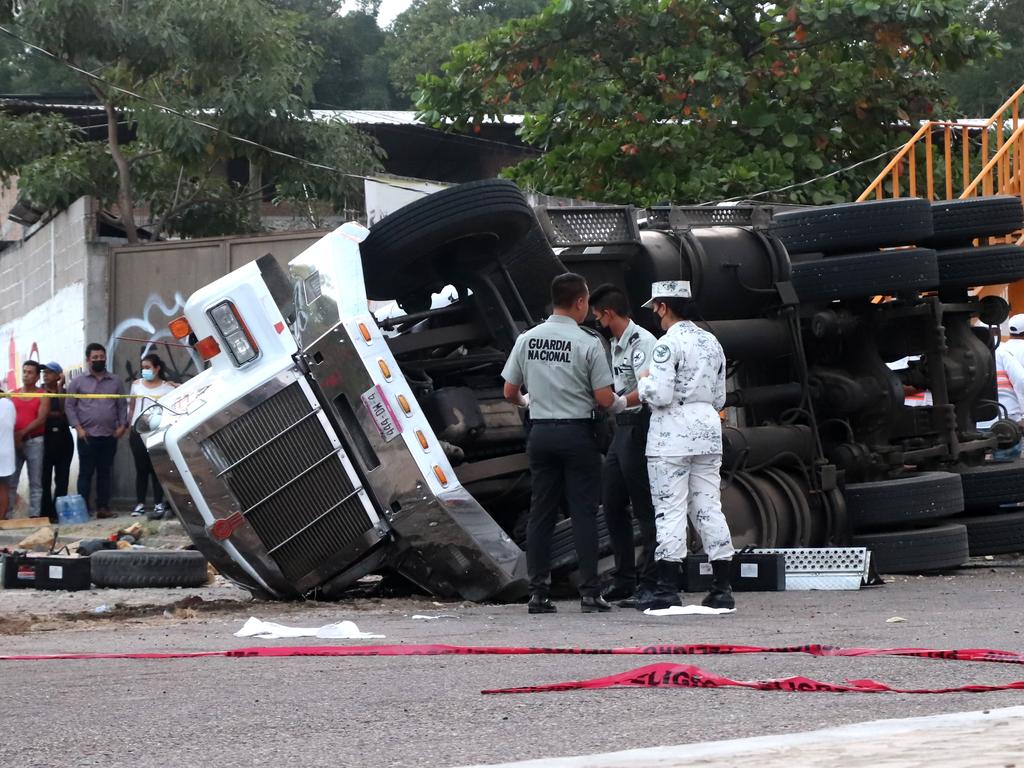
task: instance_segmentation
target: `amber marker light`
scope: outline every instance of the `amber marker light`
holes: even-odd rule
[[[191,332],[191,329],[187,317],[181,316],[169,322],[168,327],[173,337],[179,340],[188,337]]]
[[[402,410],[406,416],[410,416],[412,412],[411,406],[407,398],[403,395],[399,394],[396,398]]]
[[[367,344],[372,343],[372,338],[367,326],[361,322],[358,324],[358,328],[362,337]]]
[[[390,369],[386,362],[382,359],[378,360],[380,370],[387,381],[391,381],[392,375]]]
[[[434,473],[436,477],[443,487],[447,487],[448,483],[446,476],[444,472],[439,466],[435,465],[433,468]]]
[[[195,343],[194,347],[204,361],[207,361],[218,355],[221,351],[219,344],[211,335]]]
[[[416,430],[415,433],[420,445],[423,449],[425,451],[429,450],[429,445],[427,439],[421,430]]]

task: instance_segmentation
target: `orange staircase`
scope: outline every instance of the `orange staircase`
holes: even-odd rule
[[[899,151],[860,196],[857,200],[897,198],[902,195],[926,197],[930,200],[962,198],[999,194],[1016,195],[1024,202],[1024,121],[1021,114],[1024,109],[1024,86],[1020,87],[989,119],[963,119],[951,121],[927,121]],[[1009,302],[1015,312],[1024,311],[1024,280],[1011,285],[991,286],[982,289],[981,293],[1000,295]],[[1013,242],[1024,246],[1024,230],[1003,238],[991,238],[990,242]]]

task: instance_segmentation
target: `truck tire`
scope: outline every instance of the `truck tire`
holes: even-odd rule
[[[966,526],[959,524],[949,524],[925,529],[854,535],[852,545],[856,547],[866,547],[871,550],[874,563],[879,573],[915,573],[941,570],[961,566],[969,557],[968,536]]]
[[[776,214],[770,228],[771,233],[780,239],[791,253],[810,253],[819,251],[832,254],[894,246],[918,244],[930,237],[933,231],[931,204],[926,200],[915,198],[906,198],[824,206]]]
[[[968,247],[944,250],[937,253],[940,286],[967,287],[1010,283],[1024,278],[1024,247],[1013,245],[995,245],[980,247]]]
[[[960,475],[943,472],[923,472],[915,475],[891,480],[848,484],[844,490],[849,519],[855,531],[880,528],[905,527],[923,522],[952,516],[963,511],[964,501]]]
[[[1024,461],[1004,462],[963,468],[959,473],[962,485],[965,510],[988,510],[999,505],[1024,501]]]
[[[458,185],[429,195],[403,207],[373,225],[367,238],[360,245],[367,296],[377,300],[393,299],[427,287],[447,282],[439,272],[440,256],[445,247],[458,240],[471,237],[485,237],[497,240],[499,255],[512,249],[536,222],[536,215],[515,183],[502,180],[486,180]]]
[[[1005,513],[963,518],[956,520],[967,528],[970,554],[973,558],[978,556],[1024,552],[1024,511],[1009,511]]]
[[[206,584],[208,580],[206,559],[197,551],[175,550],[112,550],[97,552],[90,557],[91,579],[96,586],[115,588],[181,587],[197,587]]]
[[[829,301],[837,299],[862,299],[877,295],[892,295],[900,292],[929,290],[937,287],[939,279],[938,267],[935,251],[923,248],[907,249],[854,254],[792,264],[792,282],[800,299],[806,301]]]
[[[1024,227],[1024,209],[1019,198],[1007,195],[995,195],[973,198],[932,202],[933,235],[925,244],[930,247],[943,248],[969,245],[974,239],[1005,235]]]
[[[502,261],[534,320],[539,320],[547,315],[550,302],[550,284],[555,277],[568,271],[555,254],[540,224],[536,222],[514,246],[501,256]],[[506,300],[512,306],[513,302],[511,297]]]

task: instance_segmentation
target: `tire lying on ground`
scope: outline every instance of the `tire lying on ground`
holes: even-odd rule
[[[373,225],[368,236],[360,245],[364,276],[368,298],[381,300],[399,298],[412,292],[447,282],[443,274],[443,253],[457,241],[478,237],[497,256],[512,249],[537,222],[535,214],[523,194],[514,183],[502,180],[486,180],[463,184],[440,191],[406,205]]]
[[[792,268],[792,282],[800,299],[806,301],[829,301],[837,299],[859,299],[881,294],[890,295],[906,291],[920,291],[933,289],[938,285],[939,275],[935,251],[923,247],[897,250],[868,252],[793,263]]]
[[[208,577],[206,560],[201,553],[195,551],[143,550],[112,550],[97,552],[90,556],[91,579],[98,587],[123,588],[174,587],[197,587],[207,583]]]
[[[1013,245],[996,245],[973,248],[969,247],[945,250],[937,252],[939,279],[940,286],[965,287],[991,285],[1013,282],[1024,278],[1024,247]]]
[[[959,473],[961,479],[965,509],[970,510],[987,510],[998,505],[1024,501],[1024,461],[986,464],[962,469]]]
[[[956,520],[967,528],[970,556],[975,557],[989,555],[1024,552],[1024,511],[1009,511],[1005,513],[961,518]]]
[[[931,236],[933,232],[931,204],[926,200],[915,198],[905,198],[825,206],[776,214],[770,228],[771,233],[780,239],[791,253],[842,253],[883,247],[918,244]]]
[[[974,239],[995,236],[1002,236],[1024,227],[1024,209],[1018,197],[1005,195],[996,195],[973,198],[932,202],[933,235],[923,244],[938,248],[969,245]]]
[[[871,550],[874,563],[879,573],[915,573],[955,568],[966,562],[969,556],[968,536],[966,526],[958,524],[948,524],[924,529],[853,535],[851,545],[857,547],[866,547]]]
[[[963,493],[960,476],[954,473],[938,472],[923,472],[913,476],[883,481],[847,484],[843,492],[851,525],[856,530],[913,525],[926,521],[948,517],[960,513],[964,507]]]

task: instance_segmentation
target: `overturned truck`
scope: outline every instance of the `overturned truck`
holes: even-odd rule
[[[942,203],[905,199],[815,208],[609,206],[532,209],[513,183],[487,180],[453,187],[402,208],[369,229],[346,223],[282,268],[271,256],[244,266],[193,294],[176,329],[210,365],[142,416],[141,428],[170,503],[197,546],[224,575],[257,594],[276,598],[335,597],[368,573],[393,570],[433,594],[476,600],[513,600],[527,591],[523,543],[530,488],[522,414],[502,399],[500,371],[517,335],[546,316],[550,278],[567,270],[621,286],[638,308],[654,280],[689,279],[704,325],[720,340],[729,361],[722,502],[737,546],[800,547],[868,545],[882,571],[913,572],[956,567],[972,555],[1024,548],[1024,514],[1006,506],[1024,499],[1024,472],[1019,462],[993,463],[991,453],[1020,443],[1021,431],[998,407],[992,350],[1009,307],[999,296],[978,297],[971,288],[1024,278],[1024,247],[984,243],[1024,227],[1020,200],[1002,197]],[[575,564],[570,525],[557,525],[551,554],[555,573],[571,579]],[[369,311],[369,301],[395,300],[402,312],[380,321]],[[656,331],[653,317],[639,310],[637,321]],[[601,525],[603,556],[611,551]]]

